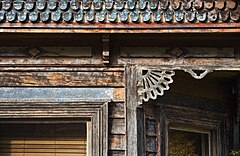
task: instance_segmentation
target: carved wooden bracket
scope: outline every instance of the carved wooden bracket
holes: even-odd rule
[[[137,84],[138,100],[138,104],[142,106],[143,102],[147,102],[151,99],[155,100],[156,99],[158,95],[163,96],[165,91],[170,89],[169,85],[174,82],[172,77],[176,74],[174,70],[178,69],[179,70],[183,70],[188,73],[194,78],[196,79],[200,79],[204,78],[207,74],[213,71],[212,69],[189,69],[169,68],[140,68],[138,71],[138,80]]]
[[[149,101],[149,99],[156,99],[158,95],[162,96],[164,93],[164,91],[170,89],[169,84],[173,82],[172,76],[176,75],[174,74],[176,73],[172,70],[153,70],[150,69],[146,70],[141,70],[139,74],[138,87],[139,104],[142,104],[143,100],[145,102]]]
[[[103,64],[109,64],[110,63],[110,59],[109,54],[110,56],[109,48],[109,44],[110,38],[109,40],[109,35],[103,35],[102,38],[103,45],[102,54]]]
[[[200,79],[204,78],[207,74],[213,71],[214,70],[208,69],[203,70],[203,72],[199,73],[198,74],[195,70],[191,69],[184,69],[184,71],[189,73],[189,75],[190,73],[192,77],[196,79]]]

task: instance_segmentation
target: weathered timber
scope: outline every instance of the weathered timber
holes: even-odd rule
[[[29,59],[33,58],[48,57],[92,57],[92,48],[90,47],[48,47],[14,47],[10,46],[12,47],[0,47],[0,56],[3,57],[29,57]]]
[[[103,104],[98,102],[98,103],[94,102],[90,103],[78,102],[80,103],[74,102],[64,102],[58,103],[54,102],[48,103],[47,102],[41,103],[33,102],[9,103],[3,102],[5,103],[1,103],[0,110],[1,108],[0,114],[1,118],[6,118],[4,119],[13,118],[52,118],[83,117],[87,117],[91,118],[94,113],[99,111]]]
[[[127,148],[126,155],[129,156],[136,156],[138,155],[137,146],[137,108],[136,110],[137,104],[137,82],[136,75],[137,73],[136,66],[135,66],[130,65],[126,66],[125,76],[127,81],[126,82],[126,125],[126,133],[127,137],[126,144]]]
[[[172,33],[212,33],[210,34],[219,33],[239,33],[240,31],[240,27],[238,23],[216,23],[218,24],[211,23],[211,27],[209,29],[209,24],[204,24],[206,25],[201,24],[201,28],[199,25],[194,25],[194,27],[191,23],[188,25],[185,24],[183,28],[181,24],[177,26],[167,24],[161,25],[161,30],[160,27],[155,27],[160,25],[158,23],[154,26],[148,25],[142,29],[139,29],[125,28],[124,25],[116,29],[109,29],[110,27],[115,28],[116,28],[116,25],[104,25],[109,27],[105,28],[101,26],[101,30],[97,25],[91,28],[87,25],[81,28],[74,27],[74,25],[69,26],[61,28],[62,27],[58,28],[58,24],[50,25],[49,24],[47,29],[44,25],[40,25],[39,24],[37,28],[33,28],[29,27],[33,24],[26,24],[24,25],[24,29],[21,29],[23,24],[15,23],[5,23],[0,25],[3,27],[1,27],[0,32],[11,33],[65,33],[90,33],[94,34],[99,33],[130,33],[134,34],[145,33],[145,34],[152,33],[160,33],[158,34],[165,33],[167,34]],[[11,27],[15,27],[15,29],[9,29],[10,24],[11,24]],[[134,27],[134,25],[136,24],[132,23]],[[202,28],[205,27],[204,29]]]
[[[109,123],[110,125],[109,124],[110,133],[113,134],[125,134],[125,119],[118,119],[114,118],[116,119],[109,119]]]
[[[145,119],[144,111],[140,108],[138,108],[137,111],[137,132],[138,130],[137,137],[138,142],[137,144],[138,156],[144,156],[145,154],[145,142],[142,140],[145,140],[145,135],[144,137],[145,129],[145,122],[144,117]]]
[[[125,118],[125,103],[122,103],[118,102],[120,103],[110,103],[109,106],[109,117],[112,118]]]
[[[225,47],[221,48],[205,47],[122,47],[120,51],[121,51],[121,57],[128,58],[174,58],[178,58],[182,57],[187,58],[191,57],[191,58],[195,57],[196,58],[214,58],[212,57],[219,58],[233,58],[234,56],[234,48]]]
[[[109,103],[109,131],[109,135],[119,135],[123,137],[115,137],[115,139],[112,139],[110,138],[111,141],[115,141],[113,142],[111,142],[111,148],[115,147],[120,145],[114,145],[120,142],[124,142],[124,145],[121,146],[121,149],[120,147],[116,149],[111,149],[109,154],[112,155],[110,154],[116,155],[118,152],[121,156],[121,153],[125,154],[126,144],[125,146],[126,138],[126,129],[125,112],[125,103],[115,102],[113,102]],[[119,139],[124,139],[124,141],[122,140],[116,140]]]
[[[39,66],[62,66],[66,65],[71,66],[90,65],[94,64],[101,65],[102,65],[102,60],[99,58],[68,58],[70,57],[64,58],[56,58],[52,57],[46,58],[27,58],[29,59],[23,58],[14,58],[8,57],[6,58],[0,58],[0,66],[34,66],[32,65]]]
[[[123,151],[121,150],[126,150],[126,142],[125,135],[109,135],[109,150],[113,150],[117,151],[118,150]]]
[[[240,61],[239,59],[225,58],[197,58],[199,59],[193,58],[178,59],[158,58],[148,58],[150,59],[144,58],[119,58],[118,61],[119,64],[126,64],[124,63],[133,64],[140,64],[143,66],[151,66],[157,69],[158,67],[163,68],[170,68],[173,70],[191,69],[192,68],[197,70],[198,69],[203,69],[224,70],[234,70],[239,71],[240,69]]]
[[[71,65],[65,66],[66,65],[59,66],[55,66],[55,65],[50,67],[46,66],[42,66],[31,65],[27,66],[0,66],[1,73],[2,72],[39,72],[124,72],[124,69],[122,65],[116,65],[111,67],[107,67],[102,65],[96,65],[98,66],[93,65],[89,66],[88,65],[74,66],[69,66]]]
[[[115,151],[111,151],[111,149],[109,152],[109,156],[125,156],[125,151],[119,151],[121,150]]]
[[[36,123],[42,123],[42,120],[38,120],[41,119],[50,120],[50,121],[57,118],[62,120],[63,123],[68,123],[67,117],[71,119],[69,123],[74,123],[74,121],[77,123],[85,121],[86,117],[91,118],[90,126],[91,128],[90,134],[92,139],[89,140],[88,148],[92,150],[87,153],[91,156],[107,156],[108,150],[108,108],[108,102],[95,102],[92,99],[91,104],[87,102],[82,104],[82,102],[78,103],[40,103],[36,102],[24,103],[1,103],[2,108],[0,112],[1,116],[1,122],[6,123],[23,123],[27,118],[29,122]],[[55,123],[61,122],[58,119]],[[81,107],[85,105],[85,108]],[[87,103],[89,104],[86,106]]]
[[[238,78],[236,82],[236,85],[234,89],[235,89],[235,97],[236,95],[235,99],[236,97],[235,102],[235,106],[237,109],[236,108],[233,114],[234,119],[233,124],[234,128],[233,126],[234,131],[233,132],[234,138],[233,143],[235,147],[236,145],[236,147],[240,145],[240,140],[239,135],[240,137],[240,131],[239,127],[240,123],[240,78]]]
[[[82,101],[86,102],[97,101],[97,102],[102,101],[109,101],[114,100],[114,88],[106,87],[105,88],[101,87],[90,88],[88,87],[35,87],[0,87],[0,102],[53,102],[82,102]]]
[[[107,87],[116,86],[124,86],[124,77],[123,72],[0,72],[1,77],[0,78],[0,85],[3,86],[75,86],[73,87],[80,86],[109,86]],[[120,95],[118,96],[122,96],[124,95]],[[119,91],[118,94],[120,94]]]
[[[169,128],[174,128],[183,129],[199,133],[211,133],[211,143],[210,145],[213,153],[215,153],[214,155],[222,156],[226,156],[226,141],[227,137],[223,135],[226,131],[226,123],[227,115],[222,113],[208,112],[190,108],[178,106],[168,105],[162,103],[158,106],[150,105],[144,107],[145,119],[145,146],[146,146],[145,150],[146,154],[161,155],[165,156],[169,155],[169,133],[168,135]],[[204,116],[201,115],[204,113]]]
[[[149,105],[151,106],[144,106],[144,119],[143,117],[144,125],[144,134],[145,146],[144,151],[145,155],[156,155],[159,150],[159,145],[160,143],[158,141],[158,134],[157,130],[158,130],[157,122],[156,107],[153,105]],[[159,154],[163,152],[165,150],[161,150]]]

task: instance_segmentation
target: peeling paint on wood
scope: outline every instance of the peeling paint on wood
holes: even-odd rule
[[[112,88],[64,88],[60,87],[56,88],[48,87],[1,87],[0,90],[0,102],[20,102],[22,101],[27,102],[27,101],[31,102],[35,101],[39,102],[43,102],[58,101],[58,102],[62,101],[89,101],[89,99],[102,100],[114,100],[114,93],[113,95],[114,89]]]

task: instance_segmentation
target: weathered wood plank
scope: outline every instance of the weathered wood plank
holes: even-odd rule
[[[132,58],[136,58],[141,57],[139,58],[143,57],[141,58],[147,57],[145,58],[153,57],[151,58],[158,57],[171,57],[171,55],[167,53],[166,54],[167,47],[122,47],[120,50],[121,54],[121,58],[122,57],[128,58],[126,57]]]
[[[109,135],[109,141],[108,139],[109,143],[109,150],[125,150],[126,148],[126,142],[125,135]]]
[[[126,67],[126,73],[125,71],[127,81],[126,82],[126,122],[126,145],[127,147],[126,152],[127,156],[136,156],[138,155],[137,146],[137,85],[136,74],[137,76],[136,66],[132,66],[130,65]]]
[[[92,55],[92,48],[90,47],[71,47],[67,46],[63,47],[14,47],[10,46],[12,47],[0,47],[0,56],[3,57],[34,57],[34,58],[55,56],[60,57],[91,57]]]
[[[29,66],[13,66],[12,64],[8,66],[1,66],[0,64],[0,71],[3,72],[34,72],[32,71],[37,72],[124,72],[124,70],[123,66],[108,67],[102,66],[83,66],[85,65],[77,66],[55,66],[55,65],[50,68],[46,66],[35,66],[37,65]]]
[[[88,102],[93,101],[107,101],[114,100],[114,88],[110,87],[91,87],[93,88],[85,87],[76,87],[72,88],[66,87],[1,87],[0,90],[0,102],[33,102],[37,103],[42,102],[48,103],[49,102],[56,102],[60,103],[61,102],[79,102],[84,101],[90,104],[92,104]]]
[[[121,151],[120,150],[116,151],[109,151],[109,156],[125,156],[125,151]]]
[[[110,119],[109,122],[109,126],[110,134],[125,134],[125,119]]]
[[[137,137],[138,143],[137,147],[138,149],[138,156],[145,156],[145,135],[144,137],[145,131],[145,117],[144,112],[142,108],[138,108],[137,111],[137,128],[138,132],[137,135],[138,139]]]
[[[162,68],[166,67],[167,68],[177,69],[188,68],[209,68],[217,70],[240,70],[240,59],[228,58],[197,58],[199,59],[193,58],[179,59],[159,58],[119,58],[118,60],[118,64],[127,64],[125,63],[134,64],[148,65],[155,66],[156,68],[160,67],[155,65],[161,65],[161,67]]]
[[[128,58],[153,58],[160,57],[158,58],[175,57],[184,57],[188,58],[189,57],[194,58],[192,57],[201,58],[210,58],[214,57],[219,58],[233,58],[234,56],[234,48],[228,47],[219,48],[209,47],[122,47],[120,51],[121,51],[121,57]]]
[[[114,100],[115,102],[119,101],[120,102],[124,102],[125,100],[125,88],[123,87],[121,88],[114,88]]]
[[[238,78],[236,82],[235,91],[236,89],[236,102],[235,106],[239,109],[234,110],[234,112],[232,116],[234,118],[233,122],[234,120],[233,125],[233,129],[234,133],[233,131],[234,138],[233,142],[234,146],[238,146],[240,144],[240,140],[238,136],[239,136],[240,132],[239,125],[240,127],[240,78]]]
[[[0,78],[0,85],[3,86],[124,86],[124,77],[123,72],[0,72],[1,77]]]
[[[110,103],[109,106],[109,117],[114,118],[125,118],[125,103]]]
[[[11,57],[7,57],[3,58],[0,58],[0,66],[7,66],[7,65],[11,66],[15,65],[16,66],[24,66],[22,65],[30,66],[34,66],[32,65],[39,66],[56,66],[73,65],[77,66],[82,65],[88,65],[95,64],[102,65],[102,60],[99,58],[71,58],[67,57],[63,58],[59,57],[59,58],[54,57],[44,58],[27,58],[29,59],[23,58],[18,58],[18,59]]]

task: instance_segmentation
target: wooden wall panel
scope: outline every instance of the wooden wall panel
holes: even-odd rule
[[[125,151],[109,151],[109,156],[125,156]]]
[[[159,150],[158,135],[157,137],[158,132],[157,131],[158,129],[156,111],[156,107],[153,106],[155,105],[152,105],[144,107],[145,115],[144,122],[145,132],[144,136],[145,140],[145,155],[150,156],[155,156]]]
[[[126,142],[125,135],[109,135],[109,150],[113,151],[113,150],[117,151],[126,150]]]
[[[109,144],[109,155],[112,156],[120,156],[125,155],[126,145],[126,135],[125,137],[126,132],[125,115],[125,103],[121,102],[117,102],[119,103],[110,103],[109,106]]]

